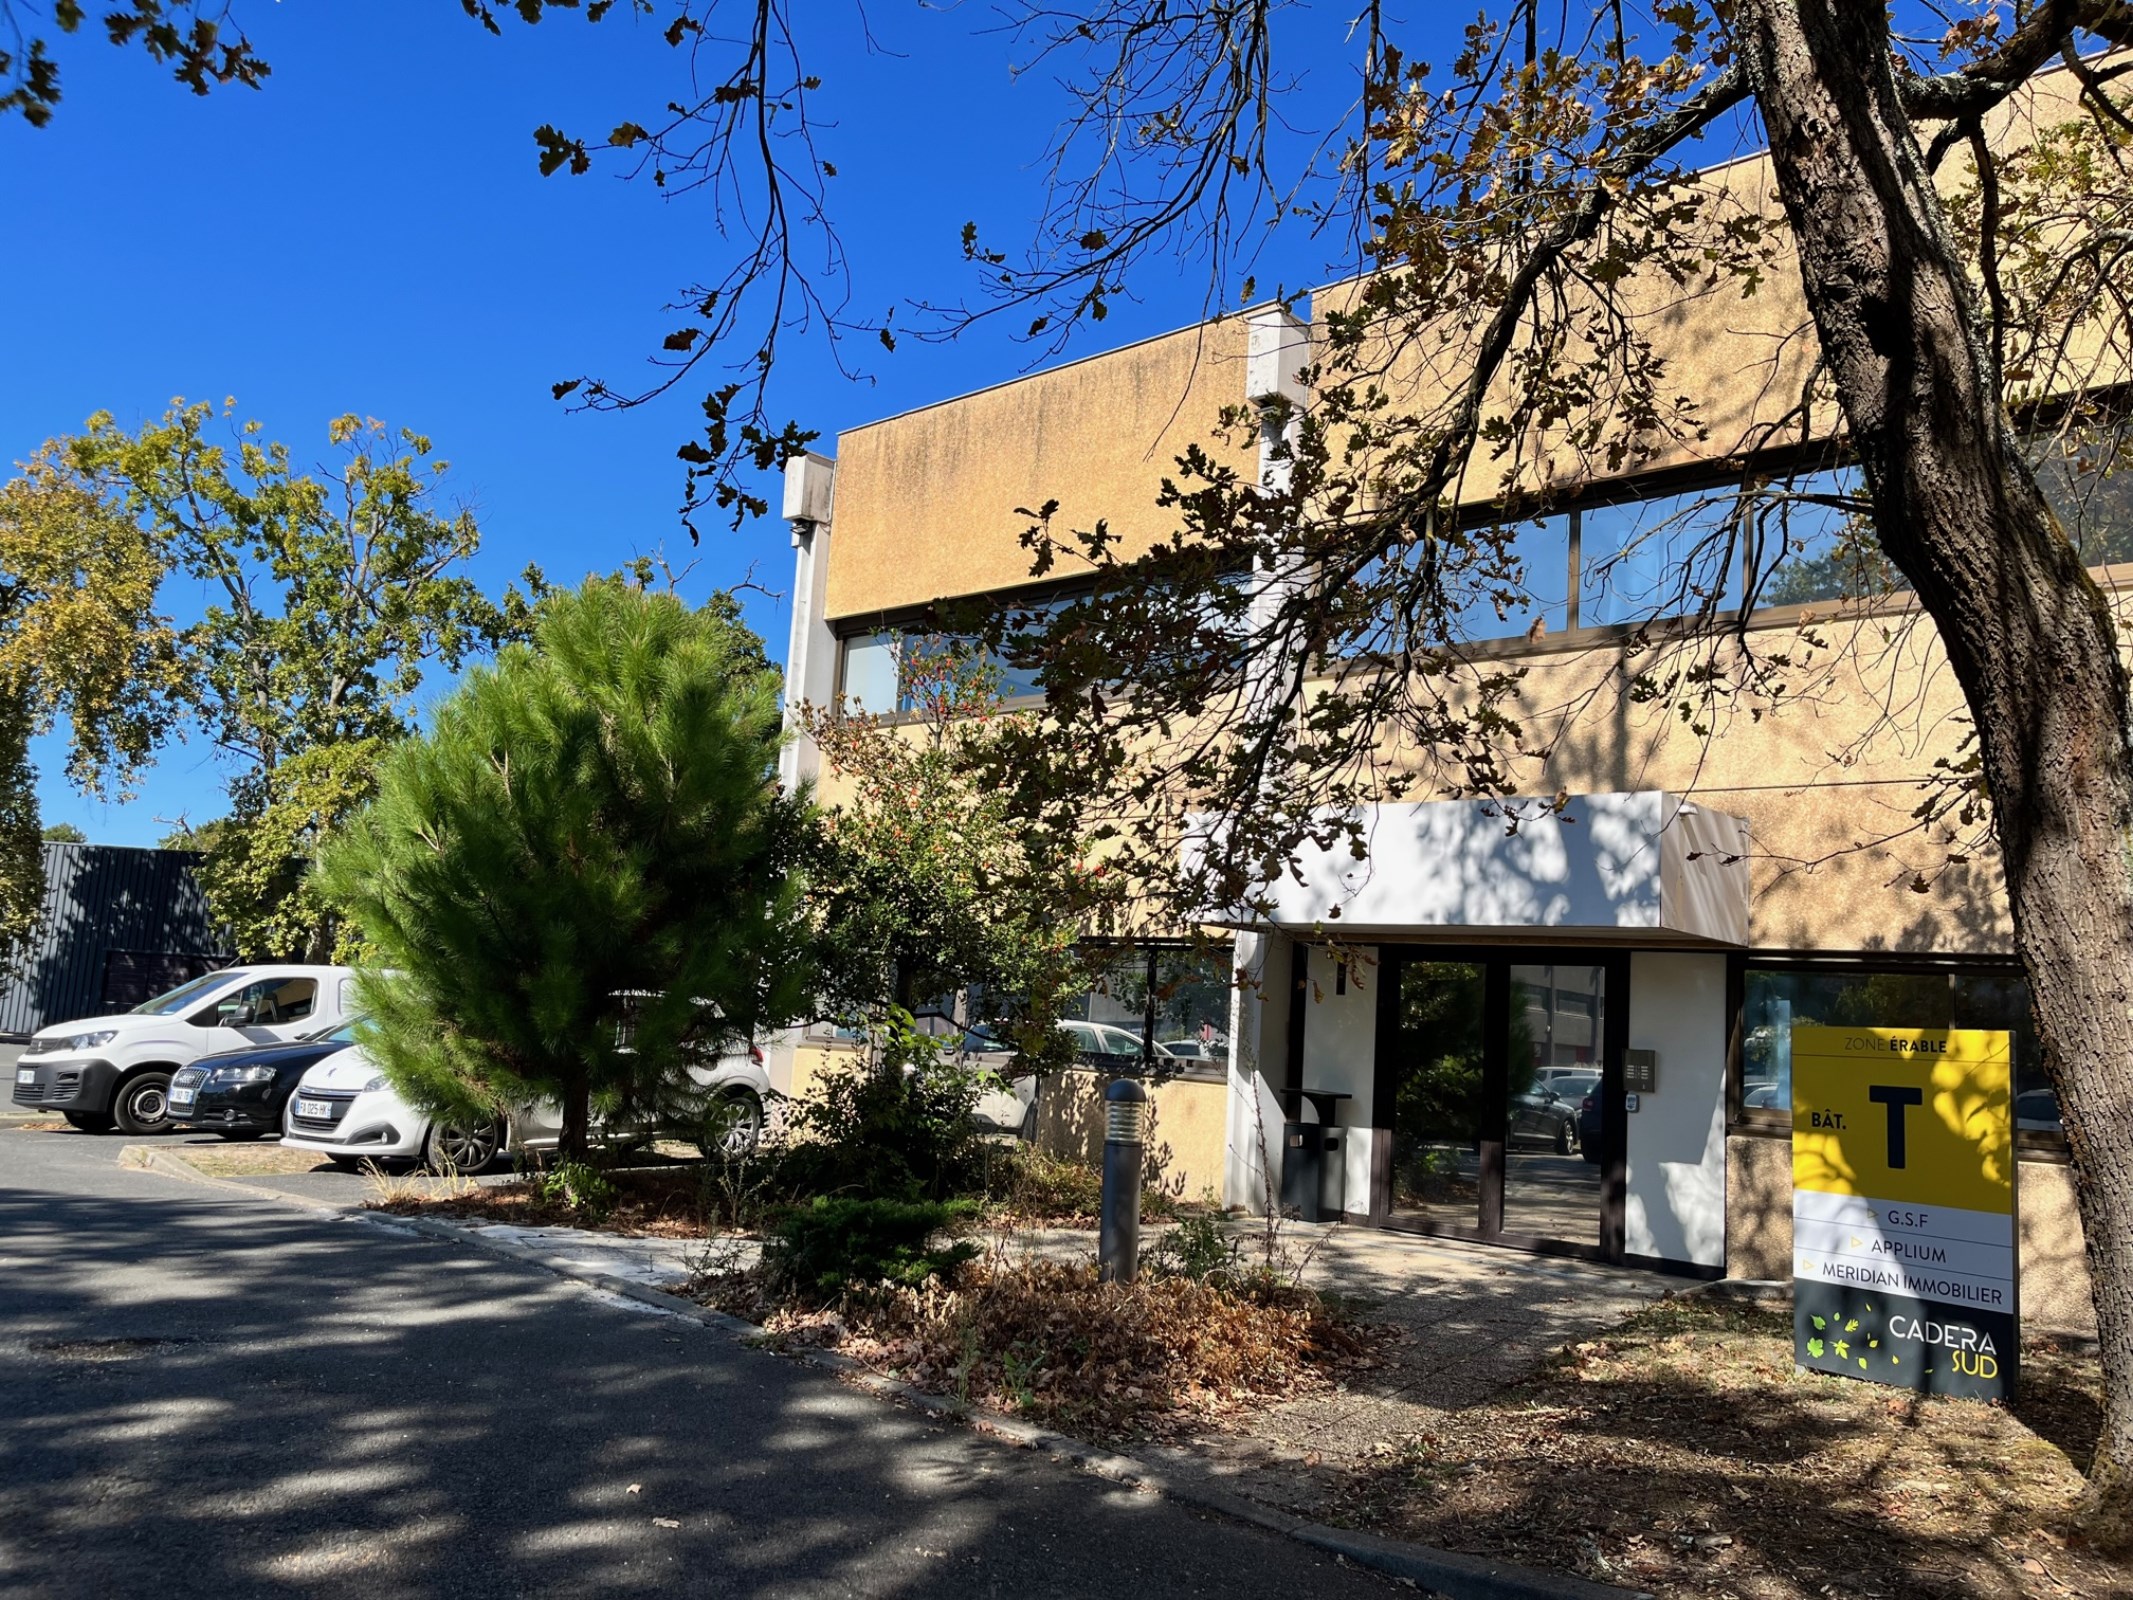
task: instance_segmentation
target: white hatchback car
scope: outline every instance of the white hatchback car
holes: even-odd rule
[[[465,1126],[433,1118],[403,1100],[359,1044],[331,1055],[308,1070],[287,1103],[282,1147],[318,1152],[338,1164],[420,1162],[434,1169],[477,1174],[511,1151],[554,1149],[560,1133],[560,1108],[548,1102],[534,1103],[492,1123]],[[693,1138],[716,1118],[722,1150],[733,1155],[752,1150],[760,1137],[770,1085],[760,1051],[752,1047],[686,1070],[703,1095],[703,1118],[694,1129],[676,1130]],[[604,1130],[607,1136],[646,1137],[665,1129]]]

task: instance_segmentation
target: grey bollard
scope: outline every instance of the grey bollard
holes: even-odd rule
[[[1139,1208],[1143,1171],[1143,1153],[1148,1092],[1139,1081],[1121,1078],[1110,1083],[1105,1094],[1106,1122],[1101,1200],[1099,1265],[1101,1280],[1132,1283],[1137,1275],[1139,1240]]]

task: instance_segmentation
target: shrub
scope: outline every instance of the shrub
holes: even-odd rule
[[[774,1290],[817,1303],[833,1300],[854,1285],[869,1287],[883,1283],[914,1290],[936,1276],[946,1279],[978,1250],[967,1240],[937,1250],[932,1239],[951,1223],[974,1214],[974,1203],[819,1196],[810,1206],[792,1212],[780,1224],[764,1250],[764,1272]]]
[[[1094,1225],[1101,1215],[1102,1175],[1099,1165],[1020,1142],[990,1147],[985,1192],[998,1219],[1023,1226],[1063,1226]],[[1178,1197],[1155,1185],[1145,1185],[1141,1197],[1141,1218],[1144,1223],[1165,1221],[1185,1214]],[[1219,1211],[1219,1202],[1210,1194],[1202,1204]]]
[[[1202,1282],[1233,1272],[1240,1248],[1211,1211],[1185,1215],[1147,1254],[1148,1264],[1158,1273]]]
[[[823,1074],[811,1095],[795,1103],[790,1116],[795,1137],[783,1157],[782,1183],[797,1193],[887,1199],[942,1199],[980,1189],[985,1166],[985,1145],[973,1117],[983,1075],[929,1048],[917,1048],[900,1062],[892,1052],[881,1070],[855,1061]]]
[[[1038,1224],[1092,1220],[1099,1216],[1102,1190],[1102,1172],[1094,1165],[1047,1152],[1033,1145],[1019,1144],[998,1153],[989,1174],[988,1193],[1008,1216],[1021,1221]]]
[[[596,1225],[612,1212],[616,1199],[616,1189],[612,1181],[597,1169],[584,1162],[565,1161],[539,1175],[535,1181],[536,1194],[543,1203],[565,1207],[586,1223]]]

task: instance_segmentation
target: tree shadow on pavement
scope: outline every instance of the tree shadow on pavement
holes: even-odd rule
[[[823,1374],[738,1345],[694,1321],[593,1294],[536,1270],[368,1221],[307,1218],[258,1202],[183,1195],[178,1184],[110,1170],[94,1194],[0,1186],[0,1590],[27,1595],[292,1595],[350,1588],[378,1597],[659,1592],[722,1594],[1189,1594],[1231,1588],[1249,1574],[1325,1594],[1382,1594],[1378,1580],[1263,1532],[1202,1517],[857,1393]]]

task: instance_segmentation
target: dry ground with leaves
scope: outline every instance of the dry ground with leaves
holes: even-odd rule
[[[1374,1365],[1388,1330],[1355,1321],[1317,1294],[1270,1277],[1248,1276],[1220,1283],[1150,1275],[1131,1285],[1100,1282],[1093,1266],[997,1259],[970,1263],[947,1285],[853,1292],[832,1310],[808,1310],[769,1298],[757,1270],[722,1273],[698,1281],[693,1292],[705,1303],[761,1323],[774,1346],[831,1346],[881,1372],[981,1408],[1018,1415],[1104,1442],[1166,1437],[1185,1429],[1235,1423],[1257,1406],[1326,1388]]]
[[[1607,1335],[1566,1348],[1530,1378],[1469,1409],[1433,1414],[1430,1431],[1379,1446],[1383,1461],[1358,1473],[1329,1499],[1328,1517],[1406,1539],[1570,1571],[1666,1595],[1795,1600],[1826,1596],[1920,1600],[2133,1596],[2133,1571],[2069,1544],[2064,1531],[2096,1436],[2101,1383],[2096,1361],[2033,1339],[2025,1348],[2021,1399],[2012,1407],[1913,1397],[1884,1387],[1793,1371],[1790,1313],[1691,1298],[1666,1300]]]
[[[754,1237],[797,1197],[781,1188],[770,1162],[726,1167],[679,1158],[672,1166],[605,1169],[618,1194],[612,1210],[594,1219],[544,1195],[533,1182],[522,1180],[486,1185],[471,1193],[429,1191],[412,1186],[384,1189],[372,1202],[374,1209],[523,1226],[574,1226],[638,1237],[703,1238],[712,1234]],[[989,1169],[982,1219],[991,1228],[1095,1230],[1100,1207],[1101,1175],[1095,1168],[1016,1145],[1004,1145]],[[1207,1208],[1183,1204],[1152,1189],[1143,1192],[1143,1222],[1160,1223]]]
[[[597,1223],[597,1230],[627,1237],[698,1239],[707,1235],[706,1217],[716,1198],[708,1192],[704,1168],[679,1164],[673,1167],[613,1170],[605,1174],[616,1190],[612,1207]],[[546,1198],[531,1181],[516,1180],[497,1184],[459,1187],[441,1192],[384,1184],[368,1203],[370,1208],[400,1215],[419,1215],[528,1227],[540,1226],[593,1227],[584,1214],[558,1199]]]

